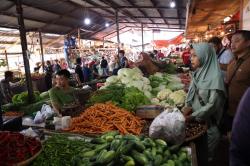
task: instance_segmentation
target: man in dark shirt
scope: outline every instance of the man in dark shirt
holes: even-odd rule
[[[232,37],[232,41],[231,48],[234,55],[234,58],[228,66],[227,71],[227,77],[226,81],[228,85],[228,104],[227,117],[228,121],[227,130],[230,131],[232,126],[232,122],[237,109],[238,103],[240,102],[241,98],[246,90],[250,85],[250,35],[250,31],[238,30]]]
[[[77,58],[76,61],[76,68],[75,69],[76,79],[79,85],[84,82],[83,69],[81,65],[82,65],[82,63],[81,58]]]
[[[107,76],[108,74],[108,70],[107,72],[108,68],[108,64],[107,60],[103,57],[102,56],[101,64],[100,65],[102,70],[102,74],[103,76]]]
[[[6,71],[5,74],[5,79],[1,80],[0,84],[1,88],[1,92],[2,92],[4,98],[3,99],[4,102],[2,103],[7,103],[11,102],[13,94],[13,93],[10,86],[10,82],[13,81],[13,72],[9,71]]]
[[[52,82],[53,68],[50,61],[48,61],[46,62],[45,71],[45,80],[47,88],[47,90],[51,89],[52,87]]]
[[[120,67],[123,68],[127,68],[128,66],[128,61],[126,57],[125,56],[125,51],[124,50],[120,50],[119,53],[120,63]]]
[[[54,66],[54,72],[56,73],[60,71],[61,69],[61,67],[59,62],[56,58]]]

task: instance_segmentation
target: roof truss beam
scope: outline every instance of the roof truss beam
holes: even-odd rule
[[[162,12],[158,9],[157,10],[158,12],[161,17],[166,25],[168,25],[168,22],[164,19],[166,18],[162,18],[164,17]],[[153,5],[153,6],[157,6],[156,2],[154,0],[150,0]]]
[[[139,8],[136,9],[141,12],[145,17],[148,17],[147,13],[141,9]],[[127,0],[127,2],[129,2],[132,6],[139,7],[130,0]],[[154,22],[150,17],[149,19],[153,24]]]

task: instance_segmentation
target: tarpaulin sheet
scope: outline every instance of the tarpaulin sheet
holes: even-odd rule
[[[169,47],[167,46],[174,44],[172,45],[177,45],[182,43],[184,37],[183,34],[181,34],[172,39],[168,40],[153,40],[152,43],[155,47],[159,48],[164,47]]]

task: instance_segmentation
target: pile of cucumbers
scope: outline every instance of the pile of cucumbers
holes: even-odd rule
[[[107,166],[135,166],[139,165],[152,166],[191,166],[191,157],[189,156],[186,148],[174,148],[168,147],[167,143],[163,140],[159,139],[152,139],[147,137],[141,136],[137,136],[129,134],[127,135],[121,135],[116,131],[105,133],[105,134],[99,137],[92,139],[90,143],[94,145],[82,149],[80,153],[72,159],[72,165],[77,166],[90,166],[94,165]]]

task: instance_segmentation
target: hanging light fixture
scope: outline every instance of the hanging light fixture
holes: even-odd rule
[[[88,17],[84,19],[84,23],[85,25],[89,25],[91,22],[90,17],[89,19]]]
[[[86,1],[83,1],[84,5],[83,3],[83,10],[84,20],[84,24],[87,25],[91,24],[91,20],[88,13],[86,6]]]
[[[176,5],[175,1],[173,0],[171,0],[170,5],[171,8],[174,8]]]
[[[111,25],[109,23],[105,23],[105,27],[109,27]]]

